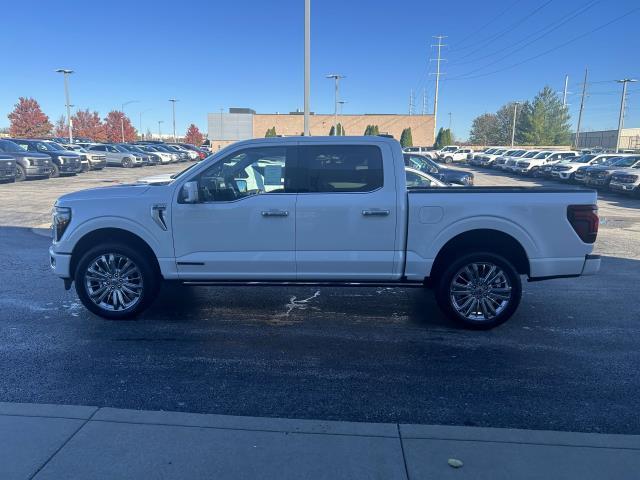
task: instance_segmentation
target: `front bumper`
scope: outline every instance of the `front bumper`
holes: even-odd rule
[[[71,255],[69,254],[60,253],[56,252],[53,244],[49,249],[50,265],[51,269],[55,275],[61,278],[66,279],[71,278],[70,266],[71,260]]]
[[[613,191],[630,194],[633,193],[636,188],[640,188],[640,185],[636,185],[631,183],[623,183],[611,182],[609,185],[609,189]]]
[[[36,177],[49,176],[51,172],[51,166],[30,166],[25,169],[26,177]]]
[[[570,179],[573,172],[567,171],[566,172],[562,171],[560,172],[556,171],[552,171],[551,174],[552,178],[555,178],[561,180],[568,180]]]
[[[604,186],[608,183],[606,178],[599,179],[601,178],[596,178],[586,177],[584,183],[588,185],[599,186]]]
[[[99,170],[105,168],[107,164],[106,159],[102,160],[90,160],[90,168],[93,170]]]
[[[68,163],[60,164],[58,167],[61,174],[75,174],[80,172],[82,168],[81,162],[76,162],[78,163]]]

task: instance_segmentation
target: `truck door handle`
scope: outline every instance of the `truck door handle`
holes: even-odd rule
[[[389,210],[375,209],[368,209],[362,211],[362,215],[365,216],[387,216],[391,213],[390,212]]]
[[[263,217],[286,217],[290,214],[289,213],[288,211],[280,210],[270,210],[266,211],[262,211],[261,213]]]

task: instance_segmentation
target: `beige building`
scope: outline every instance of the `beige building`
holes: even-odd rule
[[[238,109],[232,108],[226,113],[208,113],[208,137],[212,142],[212,148],[215,150],[240,140],[264,137],[268,129],[275,127],[277,135],[293,136],[302,134],[304,121],[303,114],[299,112],[294,112],[287,114],[258,114],[249,109]],[[389,134],[399,140],[403,129],[411,127],[413,144],[421,146],[429,146],[434,143],[433,130],[433,115],[360,114],[362,115],[338,115],[338,122],[344,127],[346,135],[363,135],[368,125],[377,125],[381,134]],[[310,134],[316,136],[324,136],[329,135],[330,130],[334,123],[334,115],[310,114]]]
[[[615,149],[618,130],[606,130],[604,131],[594,131],[580,132],[576,148],[593,148],[597,147],[611,149]],[[620,149],[628,149],[635,150],[640,149],[640,128],[622,128],[620,138]],[[573,136],[575,143],[575,133]]]

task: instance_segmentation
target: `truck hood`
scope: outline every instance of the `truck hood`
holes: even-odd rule
[[[173,181],[172,174],[166,173],[168,174],[162,174],[151,176],[141,178],[137,180],[136,184],[167,184]]]
[[[149,184],[124,184],[118,185],[88,189],[75,192],[64,195],[58,198],[56,205],[63,206],[67,204],[85,201],[104,200],[108,200],[116,198],[135,198],[145,194],[149,188]]]

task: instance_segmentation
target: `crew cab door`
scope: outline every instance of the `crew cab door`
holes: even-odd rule
[[[177,269],[182,279],[264,280],[295,280],[295,240],[296,194],[291,192],[289,173],[294,170],[296,147],[263,147],[258,146],[233,151],[190,180],[197,183],[198,199],[196,203],[184,203],[178,195],[172,210],[172,225]]]
[[[296,254],[297,276],[299,280],[388,280],[393,278],[394,258],[396,246],[396,221],[398,217],[394,169],[393,162],[383,163],[383,153],[392,161],[392,152],[386,144],[313,144],[301,142],[298,152],[298,157],[301,175],[296,212]]]

